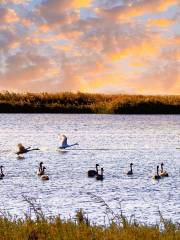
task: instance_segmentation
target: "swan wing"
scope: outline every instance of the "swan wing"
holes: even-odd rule
[[[67,137],[63,134],[61,138],[62,140],[61,144],[63,148],[64,147],[67,146]]]
[[[18,147],[19,151],[23,152],[24,150],[25,152],[25,147],[20,143],[19,142]]]

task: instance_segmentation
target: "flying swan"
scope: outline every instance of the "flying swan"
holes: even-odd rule
[[[72,145],[67,144],[67,137],[63,134],[64,135],[60,135],[61,140],[62,138],[61,146],[59,146],[59,149],[65,149],[72,146],[79,145],[78,143],[70,144]]]
[[[35,148],[31,149],[31,147],[29,147],[25,148],[20,142],[17,146],[18,147],[18,151],[16,153],[17,155],[26,153],[30,151],[37,150],[41,150],[39,148]]]

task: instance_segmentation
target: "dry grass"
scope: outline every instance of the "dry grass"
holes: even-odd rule
[[[108,226],[104,227],[104,226],[93,225],[89,224],[80,211],[77,214],[77,221],[72,220],[62,221],[59,216],[55,217],[47,218],[38,218],[34,219],[34,220],[27,216],[25,219],[15,219],[8,217],[0,217],[0,239],[3,240],[26,240],[46,240],[44,239],[53,240],[81,240],[118,240],[151,240],[160,239],[165,240],[169,240],[180,239],[180,230],[179,226],[169,222],[164,223],[164,229],[165,230],[161,231],[159,225],[150,226],[137,224],[136,222],[128,222],[125,217],[121,220],[123,224],[118,224],[113,222]]]
[[[8,215],[2,215],[0,218],[0,239],[3,240],[60,240],[171,240],[180,239],[180,229],[179,224],[174,224],[170,221],[165,220],[160,214],[161,222],[161,227],[157,224],[153,226],[139,224],[135,221],[129,221],[121,214],[115,214],[109,207],[102,199],[98,198],[106,207],[108,211],[112,218],[108,220],[110,221],[108,226],[103,226],[91,224],[85,215],[82,210],[78,211],[76,215],[76,219],[65,220],[61,220],[60,216],[46,218],[40,208],[36,209],[31,201],[27,200],[30,204],[34,211],[36,217],[32,219],[30,216],[27,216],[23,219],[14,218]]]
[[[123,95],[119,94],[113,95],[102,94],[98,94],[80,93],[82,92],[75,93],[67,92],[54,94],[44,93],[26,93],[22,94],[16,93],[4,92],[0,94],[0,112],[6,112],[41,113],[109,113],[124,114],[128,113],[141,114],[146,113],[152,113],[156,114],[161,113],[180,114],[180,96],[153,96],[131,95]]]

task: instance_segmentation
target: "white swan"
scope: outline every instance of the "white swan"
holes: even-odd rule
[[[72,145],[67,144],[67,137],[63,134],[64,135],[60,135],[62,140],[61,145],[59,148],[62,149],[64,149],[72,146],[79,145],[78,143],[70,144]]]
[[[31,147],[25,148],[20,142],[17,146],[19,150],[17,151],[19,152],[16,152],[17,155],[26,153],[30,151],[37,150],[41,150],[39,148],[35,148],[31,149]]]

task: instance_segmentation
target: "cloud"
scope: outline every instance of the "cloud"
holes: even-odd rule
[[[6,60],[6,71],[0,74],[0,82],[1,88],[8,89],[15,89],[24,90],[28,91],[27,85],[29,88],[31,83],[36,82],[37,88],[38,86],[38,81],[43,81],[44,77],[51,77],[51,79],[56,76],[59,72],[57,68],[58,67],[53,66],[53,64],[50,59],[46,58],[47,57],[37,55],[35,54],[28,53],[24,54],[20,53],[12,56],[9,56]]]
[[[180,84],[179,86],[180,80],[180,63],[178,59],[178,55],[180,52],[180,48],[179,50],[178,46],[174,45],[174,42],[176,38],[173,39],[171,39],[171,43],[169,47],[170,48],[164,48],[158,56],[157,58],[154,58],[149,61],[146,62],[147,66],[143,72],[135,77],[133,81],[134,89],[135,87],[137,92],[139,88],[140,89],[141,89],[143,94],[154,94],[154,90],[160,94],[179,94],[180,90]]]
[[[52,0],[38,1],[32,0],[27,4],[22,0],[1,0],[0,15],[0,83],[1,89],[15,89],[21,91],[63,91],[67,90],[78,91],[77,90],[95,92],[101,91],[112,92],[128,92],[128,89],[132,93],[177,93],[179,81],[178,62],[180,57],[179,50],[178,10],[177,1],[173,0],[161,1],[163,0],[144,0],[140,1],[136,0],[132,1],[105,0],[101,1],[97,0],[90,1],[66,0]]]
[[[4,4],[17,4],[15,5],[21,4],[25,4],[31,0],[1,0],[1,3]]]
[[[175,23],[175,21],[171,19],[161,18],[157,19],[149,19],[148,22],[148,26],[153,27],[168,27]]]
[[[0,7],[0,24],[7,23],[11,23],[18,22],[19,20],[19,18],[15,10],[13,9],[7,9]]]
[[[138,17],[144,15],[148,13],[161,12],[166,11],[170,6],[178,4],[178,0],[165,0],[167,1],[159,0],[152,0],[150,1],[144,0],[142,1],[135,1],[130,4],[128,1],[126,5],[124,5],[116,6],[112,8],[96,8],[96,12],[98,16],[108,18],[113,20],[122,21],[130,21],[131,18]]]
[[[159,67],[157,62],[157,64],[152,66],[149,70],[148,72],[143,75],[141,75],[141,80],[133,82],[138,92],[138,89],[142,89],[142,93],[147,94],[154,94],[154,90],[160,94],[179,94],[180,86],[179,88],[180,78],[180,74],[178,70],[180,66],[176,63],[169,63],[161,67]]]
[[[146,38],[147,37],[142,38],[142,39],[129,44],[124,48],[118,50],[118,51],[111,53],[111,57],[112,61],[115,61],[120,60],[129,56],[134,57],[138,56],[138,58],[141,57],[153,57],[157,56],[160,51],[161,51],[162,47],[168,43],[168,41],[156,35],[154,36],[150,36]]]
[[[39,16],[46,20],[46,23],[41,26],[41,28],[44,26],[46,26],[46,30],[49,25],[66,24],[71,24],[79,19],[79,11],[78,11],[73,8],[76,4],[78,7],[78,2],[80,7],[81,3],[85,5],[86,1],[74,1],[60,0],[62,1],[54,0],[47,0],[47,1],[40,5],[37,11],[38,16]]]
[[[11,50],[9,49],[14,48],[18,46],[19,44],[19,38],[18,34],[10,29],[0,29],[0,52],[4,52],[2,53],[6,54]]]
[[[91,5],[91,1],[93,0],[73,0],[72,3],[72,7],[75,8],[84,8],[82,7],[86,8],[84,7],[90,7]]]

